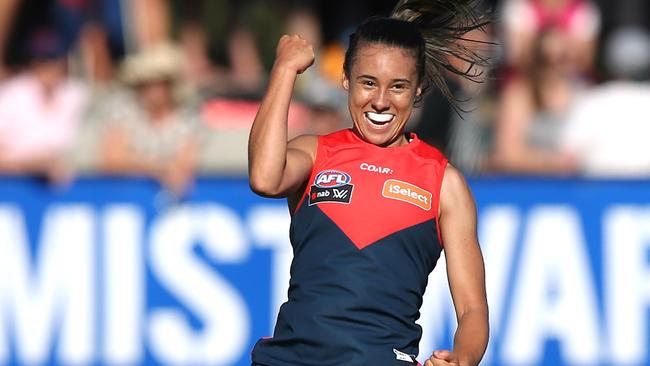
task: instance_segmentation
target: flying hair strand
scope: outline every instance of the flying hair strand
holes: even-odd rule
[[[418,28],[425,42],[425,88],[428,83],[435,85],[457,110],[462,110],[453,95],[445,79],[445,74],[450,73],[474,82],[484,82],[484,73],[490,63],[489,57],[486,52],[477,51],[475,47],[467,47],[479,45],[493,45],[493,43],[479,40],[473,40],[466,37],[467,33],[476,30],[484,31],[486,26],[490,23],[489,14],[482,8],[480,0],[400,0],[392,11],[391,18],[410,22]]]

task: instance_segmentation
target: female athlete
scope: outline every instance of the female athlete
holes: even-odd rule
[[[345,59],[342,86],[349,93],[348,102],[353,128],[322,136],[298,136],[287,143],[287,116],[295,81],[314,61],[314,53],[310,44],[299,36],[284,36],[280,39],[269,85],[251,130],[249,144],[249,176],[251,188],[258,194],[268,197],[287,197],[292,215],[290,237],[294,254],[287,302],[281,306],[273,336],[257,342],[252,353],[253,365],[277,366],[296,365],[415,365],[422,329],[416,324],[428,276],[444,249],[450,288],[458,322],[452,350],[435,350],[423,365],[477,365],[484,354],[488,339],[488,316],[482,255],[477,241],[475,203],[464,179],[439,151],[403,131],[415,104],[431,83],[452,99],[442,75],[448,71],[472,79],[478,76],[473,67],[457,69],[458,60],[474,65],[485,61],[459,42],[465,33],[485,25],[472,0],[401,0],[390,17],[368,19],[351,36]]]

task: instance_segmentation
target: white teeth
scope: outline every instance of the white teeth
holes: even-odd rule
[[[370,112],[366,112],[366,117],[372,121],[372,122],[379,123],[386,123],[392,121],[392,119],[396,116],[392,114],[385,114]]]

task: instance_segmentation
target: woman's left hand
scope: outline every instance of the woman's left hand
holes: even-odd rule
[[[447,350],[438,350],[433,352],[432,356],[425,362],[424,366],[445,366],[452,365],[456,366],[460,365],[458,358],[455,353]]]

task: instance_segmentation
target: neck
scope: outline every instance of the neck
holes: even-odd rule
[[[169,106],[159,106],[161,107],[149,109],[148,112],[150,119],[156,122],[159,122],[164,120],[173,113],[173,109]]]
[[[398,135],[396,139],[390,141],[383,145],[380,146],[385,147],[396,147],[405,145],[409,143],[410,143],[410,139],[407,138],[406,134],[402,132]]]

